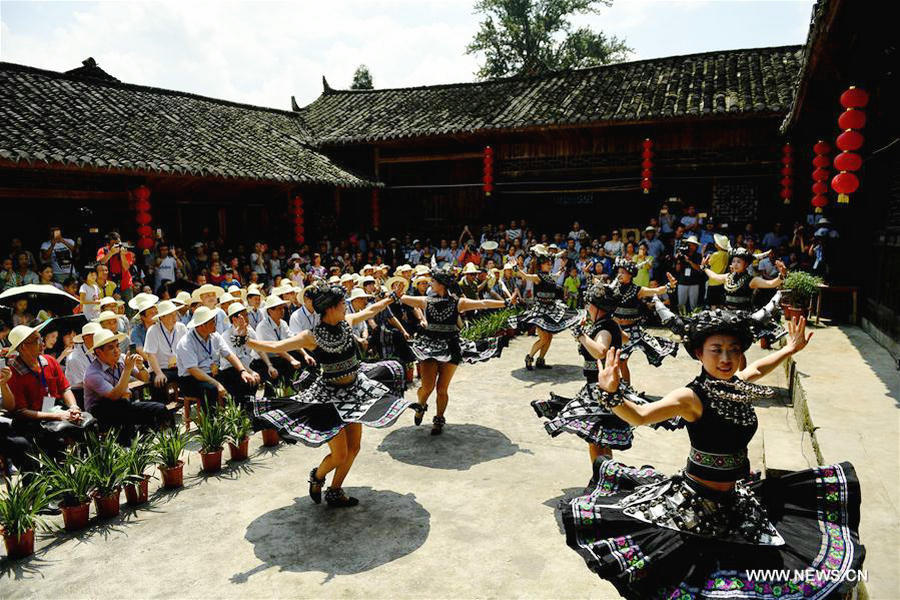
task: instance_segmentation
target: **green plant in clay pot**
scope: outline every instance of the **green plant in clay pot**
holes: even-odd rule
[[[812,300],[817,297],[823,281],[821,277],[802,271],[793,271],[788,274],[784,281],[783,288],[788,295],[789,304],[783,306],[785,310],[785,315],[788,319],[807,315]]]
[[[205,410],[200,410],[196,421],[197,425],[197,437],[201,446],[200,453],[204,472],[211,473],[221,470],[222,454],[227,438],[226,422],[223,417],[213,412],[211,413]]]
[[[170,489],[183,487],[183,462],[181,457],[190,439],[190,434],[177,427],[165,428],[158,432],[154,440],[155,457],[161,474],[163,486]]]
[[[117,441],[117,434],[116,430],[110,430],[102,438],[92,431],[85,442],[89,453],[89,462],[93,483],[93,493],[98,516],[108,518],[118,515],[120,511],[120,498],[122,487],[126,481],[127,468],[125,450]]]
[[[0,487],[0,524],[8,557],[13,560],[34,554],[34,534],[37,529],[45,530],[49,528],[46,522],[38,513],[49,507],[53,497],[46,482],[37,476],[28,475],[18,478]]]
[[[147,434],[138,434],[133,439],[130,446],[125,449],[126,481],[124,488],[128,506],[135,506],[148,502],[149,494],[148,488],[150,476],[149,470],[156,460],[156,455],[153,438]]]
[[[230,455],[230,460],[235,461],[239,461],[246,460],[248,456],[249,436],[252,432],[252,422],[246,413],[233,399],[228,398],[222,413],[225,422]]]
[[[76,531],[88,526],[91,494],[94,486],[94,482],[90,455],[87,451],[85,456],[80,455],[74,448],[68,448],[60,461],[55,460],[42,451],[36,458],[40,464],[39,478],[45,482],[51,495],[59,499],[59,507],[62,513],[65,531]]]

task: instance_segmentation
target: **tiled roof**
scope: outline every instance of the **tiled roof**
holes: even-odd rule
[[[310,135],[295,112],[256,107],[163,89],[120,83],[85,60],[85,66],[67,74],[0,62],[0,159],[159,173],[367,187],[370,183],[340,167],[312,148]]]
[[[789,109],[799,68],[800,45],[723,51],[614,64],[586,69],[562,71],[529,78],[510,78],[483,82],[380,90],[333,90],[327,87],[320,97],[300,111],[319,143],[336,144],[467,133],[491,130],[612,122],[652,121],[676,117],[699,118],[711,115],[782,114]]]

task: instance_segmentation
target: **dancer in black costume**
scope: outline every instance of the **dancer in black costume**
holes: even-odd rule
[[[405,388],[404,368],[396,361],[390,360],[374,363],[360,363],[351,327],[378,314],[399,298],[395,294],[379,301],[358,312],[346,314],[345,291],[339,286],[323,284],[307,290],[306,295],[312,299],[314,309],[321,317],[321,322],[312,329],[278,342],[264,342],[247,338],[239,341],[258,351],[271,352],[302,350],[310,352],[318,363],[320,374],[310,387],[291,397],[251,399],[253,413],[259,428],[276,428],[285,441],[298,441],[315,448],[327,442],[330,452],[309,475],[309,493],[314,502],[320,503],[322,488],[328,472],[335,471],[331,486],[325,494],[327,505],[337,507],[355,506],[359,501],[344,494],[342,485],[359,451],[363,425],[382,428],[392,425],[404,410],[412,405],[412,401],[403,399]]]
[[[760,481],[748,482],[747,445],[759,425],[751,402],[774,391],[753,383],[808,344],[804,318],[789,323],[789,340],[785,347],[739,370],[740,359],[753,341],[750,313],[716,309],[682,321],[674,315],[688,353],[703,364],[700,375],[685,387],[674,390],[658,401],[637,406],[619,393],[619,351],[610,349],[597,383],[606,393],[602,402],[618,416],[636,426],[678,417],[686,424],[692,445],[684,472],[668,477],[650,467],[635,468],[601,458],[595,463],[594,476],[583,495],[563,501],[559,506],[568,544],[582,556],[590,569],[611,582],[625,598],[807,599],[841,597],[854,583],[847,574],[861,567],[865,552],[858,538],[860,491],[854,468],[848,463],[818,467]],[[792,581],[749,577],[748,570],[759,569],[820,572],[815,578]]]
[[[436,390],[437,400],[437,415],[433,418],[432,435],[440,435],[446,422],[444,415],[449,401],[449,385],[460,362],[472,363],[484,361],[500,356],[507,338],[492,338],[475,341],[460,338],[458,325],[460,312],[507,307],[516,302],[518,298],[515,294],[512,300],[473,300],[450,293],[457,289],[455,277],[450,270],[437,270],[432,273],[431,288],[434,294],[430,296],[417,296],[405,295],[400,298],[400,303],[421,310],[424,314],[425,324],[423,330],[414,339],[411,345],[412,352],[420,362],[421,383],[418,392],[418,403],[414,405],[416,426],[420,424],[427,409],[427,400],[431,393]]]
[[[553,334],[577,325],[583,320],[584,311],[570,309],[562,300],[563,291],[556,281],[556,275],[552,273],[553,259],[563,253],[550,254],[544,246],[539,244],[532,248],[537,273],[523,273],[514,266],[514,274],[533,284],[534,302],[526,311],[509,319],[509,327],[521,329],[534,325],[539,337],[525,357],[525,366],[530,372],[533,368],[546,369],[552,368],[546,364],[545,357],[553,340]]]

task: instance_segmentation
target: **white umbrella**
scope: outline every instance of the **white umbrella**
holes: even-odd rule
[[[0,301],[12,307],[18,299],[25,298],[29,300],[29,311],[35,314],[40,310],[47,310],[58,316],[70,315],[80,303],[79,299],[51,285],[29,284],[23,286],[13,287],[0,294]]]

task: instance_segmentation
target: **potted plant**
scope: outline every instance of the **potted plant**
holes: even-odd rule
[[[101,438],[92,433],[88,436],[87,445],[90,455],[89,463],[93,482],[95,504],[98,515],[102,518],[110,518],[118,515],[120,511],[120,499],[122,486],[126,481],[127,466],[125,458],[125,450],[117,441],[117,436],[115,430],[110,430]]]
[[[222,416],[202,410],[200,410],[196,421],[197,425],[197,434],[201,447],[200,452],[203,470],[208,473],[213,473],[221,470],[223,448],[227,438],[226,424]]]
[[[37,514],[49,506],[52,498],[46,482],[37,477],[27,476],[8,483],[5,487],[0,489],[0,522],[8,557],[14,559],[30,556],[34,551],[34,533],[37,528],[47,529],[46,522]]]
[[[283,378],[272,383],[268,383],[267,386],[271,391],[272,397],[282,398],[294,395],[296,392],[289,382]],[[281,439],[280,435],[276,429],[272,428],[267,428],[262,430],[263,447],[273,447],[278,445]]]
[[[235,461],[239,461],[246,460],[248,456],[249,436],[252,431],[252,423],[250,419],[241,407],[231,399],[228,399],[222,414],[226,424],[227,439],[229,447],[230,456],[230,460]]]
[[[93,476],[90,463],[90,454],[85,457],[80,456],[71,448],[66,451],[63,459],[57,462],[42,451],[37,458],[40,464],[40,472],[39,477],[44,481],[51,496],[59,498],[59,507],[62,513],[65,530],[71,532],[85,528],[89,522],[90,502],[90,497],[93,486]]]
[[[807,317],[811,301],[819,294],[819,287],[823,282],[822,278],[803,271],[792,271],[786,277],[782,288],[788,293],[789,304],[782,304],[785,316],[789,320],[796,317]]]
[[[189,442],[189,435],[177,427],[164,428],[158,433],[154,442],[155,457],[158,462],[158,467],[161,473],[163,486],[170,489],[182,487],[183,483],[183,463],[181,456]]]
[[[147,435],[138,434],[132,441],[131,446],[125,450],[126,483],[124,487],[128,506],[136,506],[147,502],[149,497],[148,488],[148,483],[151,476],[147,471],[153,463],[156,457],[152,439]]]

